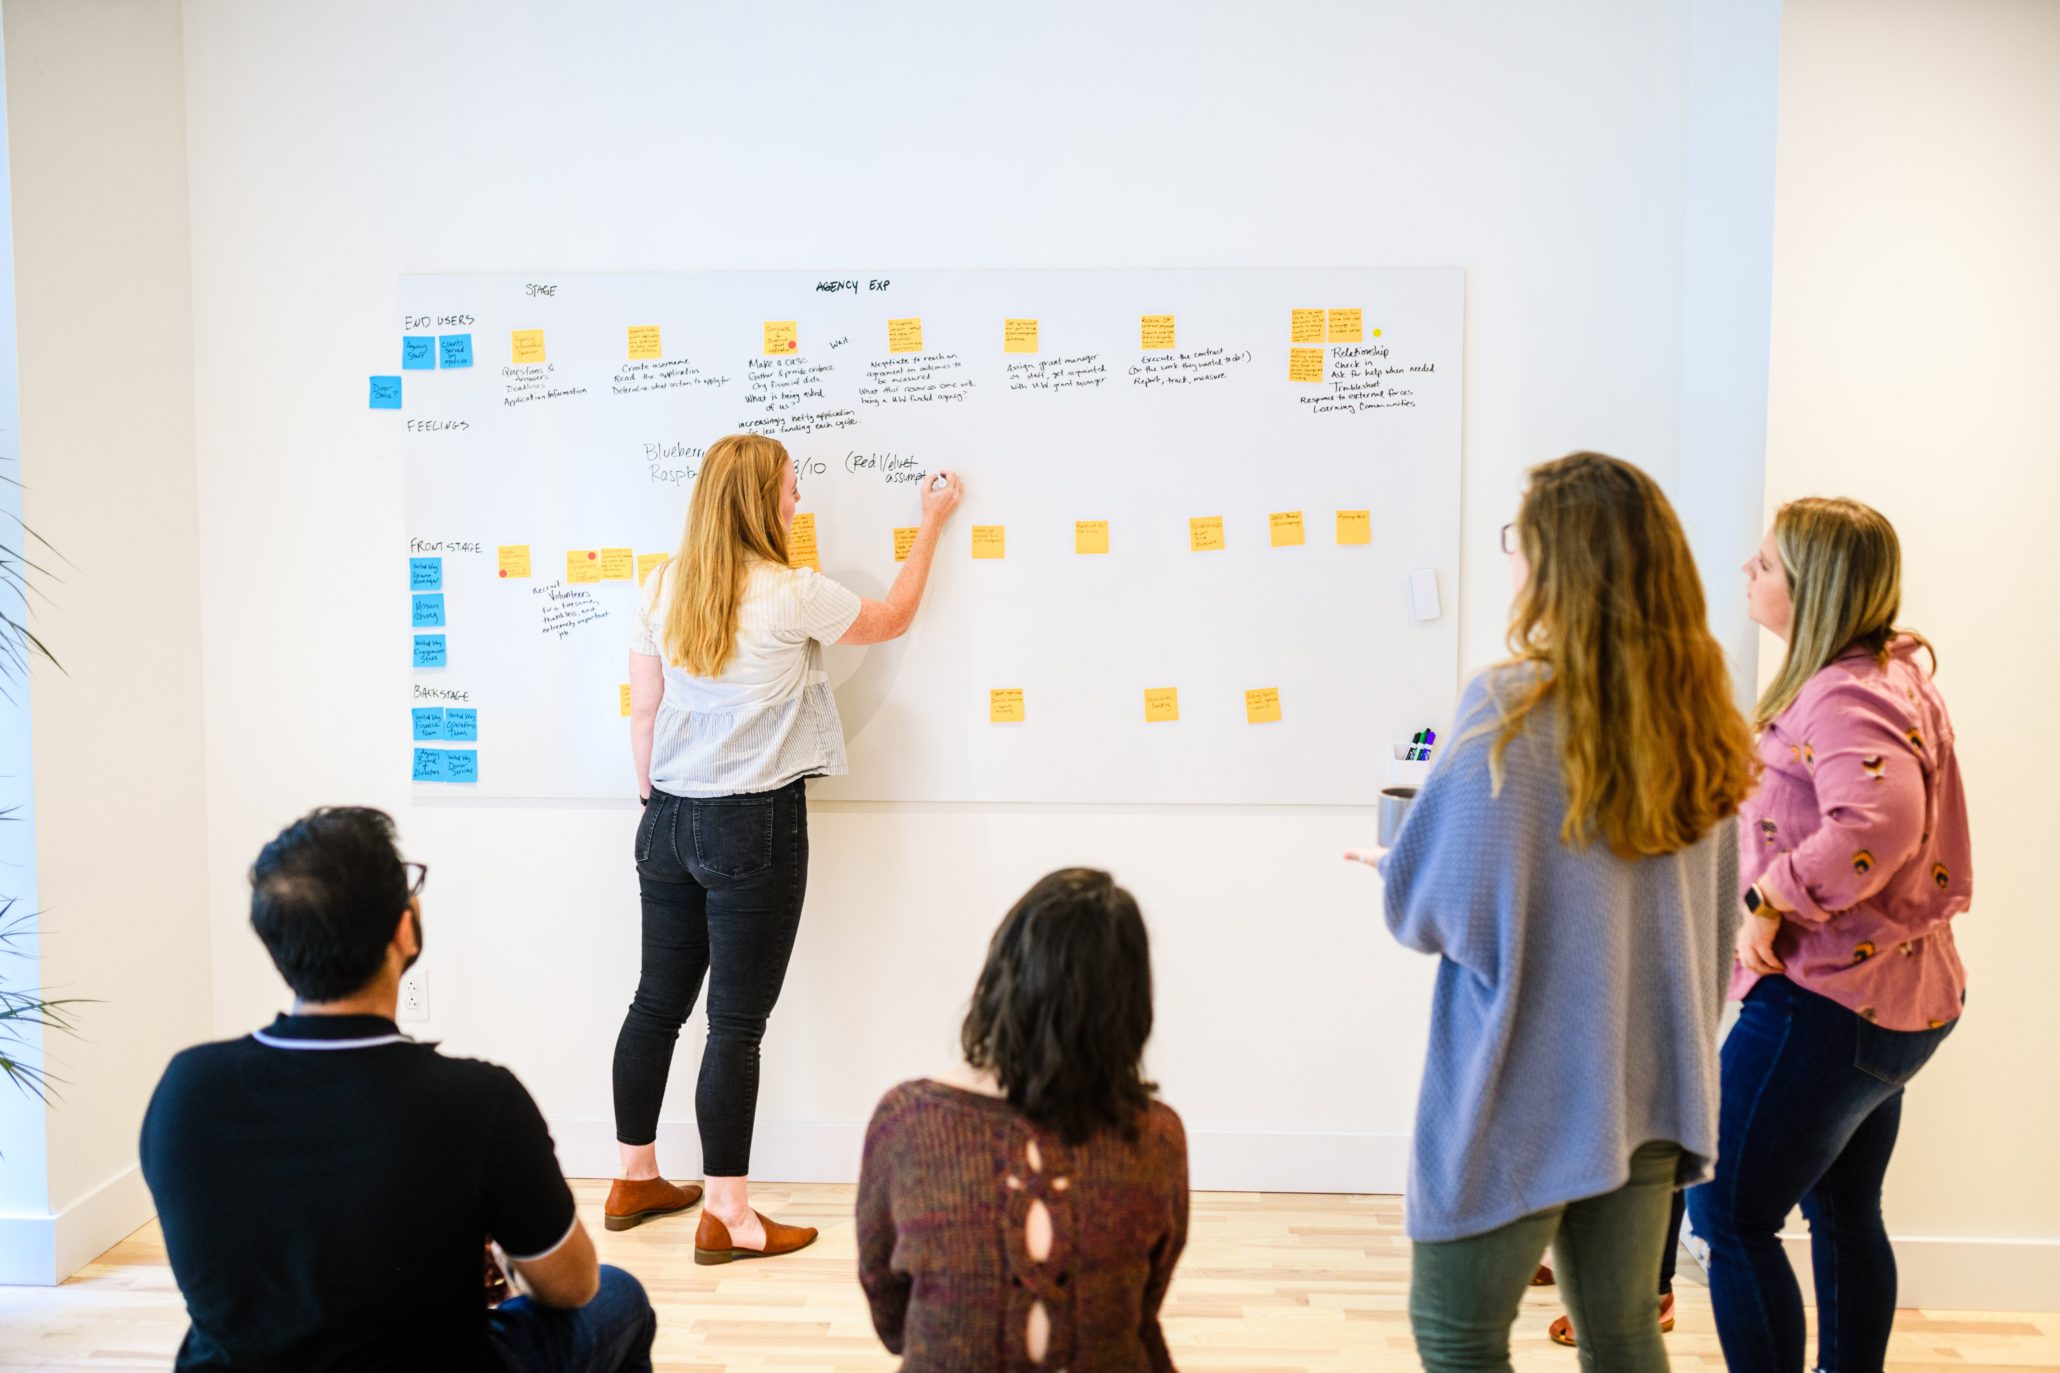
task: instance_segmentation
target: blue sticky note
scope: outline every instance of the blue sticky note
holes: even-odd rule
[[[401,392],[401,378],[397,376],[372,376],[370,380],[370,408],[397,410],[402,409]]]
[[[445,764],[447,754],[444,750],[417,747],[413,751],[412,780],[418,782],[440,782],[447,779]],[[476,761],[473,769],[476,775]]]
[[[411,708],[413,732],[412,736],[415,741],[440,739],[446,737],[446,716],[444,708]]]
[[[477,750],[447,750],[443,751],[444,780],[453,783],[474,783],[478,781],[478,759]]]
[[[435,365],[436,337],[425,335],[421,336],[403,336],[402,364],[403,370],[416,370],[433,369]]]
[[[419,634],[414,636],[413,666],[417,668],[441,668],[447,665],[446,636],[439,634]]]
[[[412,599],[412,623],[414,627],[441,627],[445,625],[444,610],[444,596],[440,593],[414,595]]]
[[[439,335],[440,365],[445,368],[468,368],[473,365],[472,348],[472,335],[467,334]]]
[[[470,708],[450,708],[444,712],[444,738],[455,741],[476,741],[478,737],[477,730],[477,710]]]
[[[411,590],[417,592],[442,590],[442,557],[409,558]]]

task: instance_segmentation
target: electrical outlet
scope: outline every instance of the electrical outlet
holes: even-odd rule
[[[403,974],[399,988],[398,1018],[403,1021],[427,1021],[430,1017],[428,990],[424,971],[418,966]]]

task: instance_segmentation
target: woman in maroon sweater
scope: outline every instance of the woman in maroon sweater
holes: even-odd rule
[[[1104,872],[1067,868],[1043,878],[1015,905],[993,937],[961,1036],[966,1070],[949,1081],[915,1080],[894,1088],[882,1100],[868,1129],[857,1204],[860,1275],[881,1340],[904,1358],[903,1373],[984,1373],[988,1370],[1115,1373],[1173,1369],[1158,1316],[1186,1237],[1188,1198],[1185,1138],[1180,1120],[1141,1075],[1141,1058],[1153,1015],[1147,933],[1135,901]]]

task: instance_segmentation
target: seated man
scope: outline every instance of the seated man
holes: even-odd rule
[[[296,998],[294,1010],[251,1036],[187,1049],[172,1060],[145,1115],[141,1166],[158,1206],[169,1258],[192,1319],[175,1367],[257,1373],[329,1370],[648,1370],[656,1317],[635,1278],[598,1265],[537,1106],[510,1071],[482,1061],[449,1057],[400,1033],[394,1022],[400,977],[421,953],[420,891],[427,869],[398,859],[391,819],[375,809],[337,808],[313,811],[266,845],[252,870],[252,924]],[[489,1311],[484,1295],[484,1245],[489,1238],[503,1251],[520,1296]]]

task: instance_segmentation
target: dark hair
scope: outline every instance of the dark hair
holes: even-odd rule
[[[292,823],[263,848],[251,870],[251,923],[280,973],[299,999],[312,1002],[332,1002],[363,990],[378,973],[399,918],[409,901],[406,876],[396,848],[393,821],[379,809],[325,806]]]
[[[962,1029],[961,1044],[968,1065],[993,1071],[1011,1104],[1073,1146],[1111,1128],[1133,1139],[1156,1086],[1142,1078],[1141,1056],[1153,1024],[1152,987],[1147,931],[1135,900],[1104,871],[1071,867],[1044,876],[1015,904],[994,935]]]

